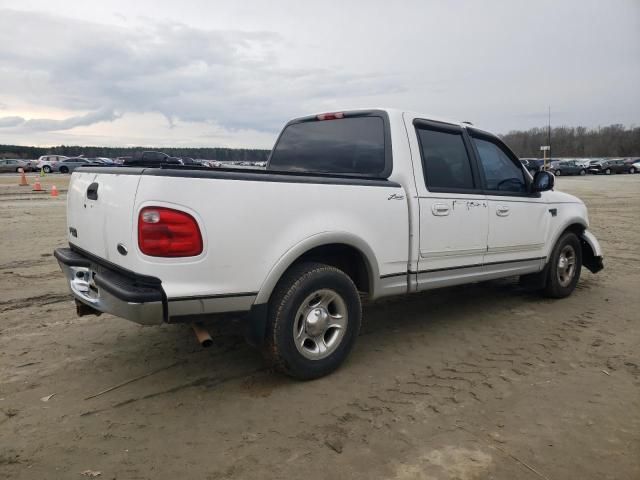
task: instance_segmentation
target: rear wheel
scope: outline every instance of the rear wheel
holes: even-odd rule
[[[65,174],[69,172],[69,171],[68,167],[64,166],[63,166],[59,168],[60,173],[61,173]]]
[[[361,304],[357,289],[350,277],[340,270],[328,265],[312,262],[308,262],[293,267],[282,279],[275,290],[269,305],[269,321],[265,353],[278,370],[297,379],[307,380],[316,378],[329,374],[341,365],[351,351],[359,332],[361,320]]]
[[[608,175],[612,174],[611,173],[611,169],[609,168],[608,168],[605,170],[605,174]]]
[[[636,172],[635,167],[630,167],[629,172],[630,174],[634,174]]]
[[[561,176],[561,170],[555,170],[555,176]]]
[[[579,174],[582,176],[586,175],[586,170],[582,169]]]
[[[563,298],[568,296],[572,293],[576,286],[580,276],[582,264],[582,254],[580,242],[575,233],[571,232],[567,232],[560,237],[551,255],[547,269],[547,273],[546,284],[544,290],[545,295],[554,298]]]

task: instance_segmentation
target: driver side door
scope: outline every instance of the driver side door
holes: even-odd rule
[[[489,221],[487,249],[484,259],[485,273],[488,271],[520,273],[525,270],[538,267],[545,256],[544,250],[550,222],[550,213],[542,193],[530,194],[529,179],[517,158],[501,141],[493,136],[470,132],[477,157],[484,190],[487,199]]]

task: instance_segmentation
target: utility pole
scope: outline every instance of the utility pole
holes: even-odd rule
[[[551,158],[551,124],[550,120],[551,116],[550,110],[550,106],[549,104],[548,111],[548,140],[547,144],[549,147],[549,155]]]
[[[551,137],[550,114],[550,104],[548,110],[548,120],[547,145],[539,147],[541,151],[543,151],[544,158],[543,165],[543,170],[547,172],[548,164],[547,160],[551,161]],[[549,158],[547,158],[547,152],[549,152]]]

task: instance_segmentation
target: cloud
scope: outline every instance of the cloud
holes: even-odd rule
[[[366,98],[383,92],[398,91],[403,89],[393,77],[369,72],[350,74],[320,67],[296,68],[281,65],[277,52],[283,47],[283,38],[272,32],[250,32],[205,30],[178,23],[154,22],[127,27],[86,22],[40,13],[0,10],[0,31],[3,38],[11,40],[11,48],[0,48],[0,91],[36,106],[88,113],[59,120],[35,118],[19,122],[13,116],[0,120],[0,127],[23,133],[66,130],[99,122],[112,121],[127,113],[160,113],[172,126],[176,121],[205,123],[231,130],[251,130],[275,132],[287,118],[308,112],[305,107],[355,97]]]
[[[6,117],[0,117],[0,128],[9,127],[14,127],[25,123],[25,119],[19,116],[8,116]]]

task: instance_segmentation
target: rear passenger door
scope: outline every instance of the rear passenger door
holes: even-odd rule
[[[544,256],[545,241],[549,227],[550,213],[544,200],[544,194],[530,194],[530,181],[517,158],[498,138],[473,129],[468,129],[473,143],[483,187],[488,203],[489,226],[488,231],[487,251],[484,260],[485,272],[522,273],[523,270],[536,270]]]
[[[415,119],[413,123],[419,158],[414,160],[420,217],[419,252],[417,280],[419,290],[465,282],[482,271],[482,261],[487,247],[488,217],[488,206],[485,196],[480,189],[477,167],[473,161],[469,139],[460,126],[444,123]]]

